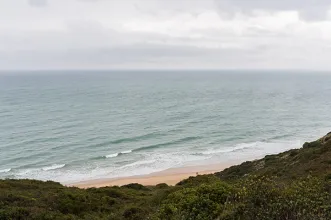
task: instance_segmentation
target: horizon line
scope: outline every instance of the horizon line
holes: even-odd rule
[[[128,69],[122,68],[113,68],[101,69],[97,68],[93,69],[93,68],[84,69],[74,68],[76,69],[71,68],[65,69],[66,68],[60,69],[44,68],[42,69],[0,69],[0,73],[5,72],[37,72],[46,71],[57,72],[68,71],[72,72],[83,71],[87,72],[92,71],[97,71],[101,72],[110,71],[108,72],[115,71],[130,71],[134,72],[147,71],[192,71],[190,72],[197,71],[241,71],[245,72],[252,71],[278,71],[299,72],[330,72],[331,74],[331,68],[330,70],[324,69],[307,69],[291,68],[287,69],[283,68],[282,69],[272,68],[274,69],[268,68],[217,68],[213,69],[209,68],[196,68],[192,69],[188,68],[171,68],[167,69],[157,68],[126,68]]]

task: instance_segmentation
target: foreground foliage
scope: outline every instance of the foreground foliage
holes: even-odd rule
[[[214,175],[205,175],[187,179],[174,186],[169,186],[162,184],[152,187],[147,187],[137,184],[131,184],[121,187],[111,187],[84,189],[63,186],[59,183],[30,180],[0,180],[0,220],[21,219],[108,219],[119,220],[123,219],[142,220],[149,219],[190,220],[218,219],[231,220],[285,220],[289,219],[298,220],[308,220],[312,219],[323,220],[331,219],[331,134],[328,135],[314,142],[305,144],[303,148],[286,152],[276,155],[266,157],[260,160],[245,163],[241,165],[232,167]]]
[[[273,179],[262,177],[253,177],[244,180],[232,186],[221,182],[210,185],[201,185],[197,187],[190,187],[179,190],[169,195],[167,199],[162,206],[159,216],[160,219],[247,219],[251,220],[258,219],[301,219],[305,220],[316,219],[331,219],[331,183],[325,180],[313,177],[310,177],[295,181],[289,184],[282,184]]]

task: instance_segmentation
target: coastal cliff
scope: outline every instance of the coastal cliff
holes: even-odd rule
[[[120,187],[108,187],[84,189],[73,187],[67,187],[52,181],[45,182],[33,180],[0,180],[0,220],[13,219],[110,219],[118,220],[127,219],[137,220],[155,219],[195,219],[199,220],[210,219],[240,219],[244,220],[273,219],[281,220],[291,219],[296,220],[325,219],[331,219],[331,132],[314,142],[305,143],[302,148],[290,150],[276,155],[269,155],[259,160],[246,162],[240,165],[231,167],[214,174],[191,177],[180,182],[175,187],[162,184],[154,186],[145,186],[138,184],[131,184]]]

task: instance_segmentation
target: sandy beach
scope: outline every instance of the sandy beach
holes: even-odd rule
[[[174,185],[184,179],[194,176],[200,175],[209,174],[221,171],[228,167],[236,164],[222,163],[218,163],[220,164],[216,164],[197,166],[191,166],[176,168],[172,168],[167,170],[146,175],[142,175],[126,177],[118,178],[110,178],[91,180],[87,181],[83,181],[67,185],[82,188],[102,187],[109,186],[120,186],[125,185],[131,183],[138,183],[144,185],[156,185],[161,183],[165,183],[169,185]]]

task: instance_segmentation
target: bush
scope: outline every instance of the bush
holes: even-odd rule
[[[226,203],[231,197],[233,193],[232,189],[228,184],[218,182],[210,185],[208,184],[203,184],[197,187],[188,188],[184,188],[173,193],[168,196],[164,204],[160,209],[159,218],[162,219],[201,219],[216,219]]]
[[[165,183],[159,183],[161,184],[157,184],[156,187],[158,189],[164,189],[168,187],[170,187]]]
[[[132,184],[128,184],[121,187],[137,190],[141,190],[148,191],[150,190],[146,187],[140,184],[136,183],[130,183]]]
[[[126,209],[123,214],[124,218],[130,220],[145,220],[146,218],[147,212],[141,208],[137,207],[131,207],[127,209]]]

